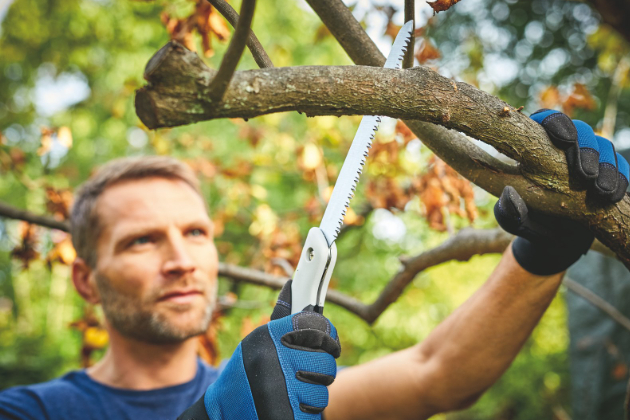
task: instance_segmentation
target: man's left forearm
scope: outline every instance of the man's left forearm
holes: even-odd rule
[[[326,420],[375,419],[425,419],[437,413],[464,408],[472,403],[505,372],[554,297],[561,282],[562,274],[543,277],[530,274],[517,263],[509,246],[499,264],[485,284],[467,301],[442,322],[423,342],[413,347],[356,367],[344,369],[330,388],[330,400]]]
[[[426,360],[431,360],[439,366],[434,371],[436,376],[427,388],[431,394],[431,400],[444,411],[464,407],[472,403],[504,373],[518,353],[554,297],[562,280],[563,273],[546,276],[537,276],[526,271],[515,261],[511,245],[505,252],[499,264],[485,284],[468,300],[435,329],[426,340],[417,346],[418,350]]]

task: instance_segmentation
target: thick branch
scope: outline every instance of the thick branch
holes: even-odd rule
[[[425,145],[433,130],[439,135],[440,145],[433,147],[448,164],[496,196],[505,185],[513,185],[532,208],[551,214],[575,219],[591,226],[599,239],[616,253],[625,264],[630,264],[630,242],[626,240],[630,227],[630,201],[626,199],[618,204],[603,209],[587,200],[585,192],[570,190],[564,155],[552,146],[541,127],[500,100],[467,84],[450,80],[425,67],[401,70],[357,66],[278,68],[236,72],[222,103],[217,104],[207,100],[208,84],[215,72],[207,68],[196,55],[172,41],[156,54],[160,60],[145,77],[152,83],[137,92],[136,105],[138,114],[149,127],[169,126],[207,119],[234,117],[249,118],[269,113],[296,110],[312,115],[376,114],[399,118],[424,120],[467,133],[491,145],[519,162],[520,177],[510,166],[510,172],[503,172],[490,163],[486,154],[459,135],[426,125],[421,127]],[[445,139],[454,145],[444,150]],[[412,130],[416,128],[412,120],[407,123]],[[464,165],[452,156],[463,159]],[[506,106],[511,112],[502,112]],[[483,159],[476,161],[475,154]]]
[[[255,61],[260,68],[265,68],[274,67],[273,63],[252,30],[251,29],[247,41],[247,45]],[[239,20],[239,15],[225,0],[208,0],[228,21],[233,27],[236,27]]]
[[[442,159],[468,179],[495,195],[500,194],[503,186],[496,188],[496,165],[491,165],[492,157],[482,149],[468,141],[466,137],[458,132],[447,129],[441,126],[416,120],[405,120],[407,125],[420,139],[428,147]],[[377,67],[382,67],[386,59],[349,10],[341,0],[306,0],[347,53],[355,64]]]
[[[386,60],[376,45],[367,35],[359,22],[354,18],[346,5],[341,1],[319,0],[306,0],[309,5],[316,13],[331,33],[341,45],[354,63],[379,67],[383,66]],[[373,59],[379,56],[383,58],[377,62]],[[347,18],[348,12],[353,19]],[[370,42],[363,42],[367,38]]]
[[[195,60],[196,54],[173,41],[158,53],[162,58],[158,66],[151,67],[151,73],[144,75],[149,82],[160,81],[137,91],[138,100],[150,102],[153,106],[147,110],[138,105],[138,114],[149,128],[181,125],[196,121],[220,118],[250,118],[266,114],[287,111],[300,111],[310,116],[321,115],[386,115],[394,118],[413,119],[436,123],[472,135],[493,146],[508,156],[539,172],[549,168],[550,158],[560,163],[564,158],[560,152],[550,147],[543,128],[514,109],[507,116],[503,111],[508,104],[465,83],[452,81],[425,67],[399,70],[359,66],[308,66],[242,71],[236,72],[222,103],[217,104],[206,96],[212,87],[206,81],[214,79],[216,72],[208,68],[201,62],[188,66],[181,65]],[[177,76],[169,76],[178,71]]]
[[[208,98],[215,103],[220,102],[222,99],[239,62],[250,35],[250,29],[253,18],[255,8],[256,0],[243,0],[241,8],[241,13],[230,43],[217,72],[209,86]]]

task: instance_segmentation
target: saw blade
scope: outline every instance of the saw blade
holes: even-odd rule
[[[354,194],[361,173],[367,159],[372,142],[381,120],[381,116],[364,116],[356,133],[347,156],[343,164],[328,204],[319,227],[323,232],[329,246],[335,241],[340,231],[350,201]],[[409,20],[401,29],[397,35],[384,67],[395,69],[401,68],[403,59],[413,30],[413,22]]]

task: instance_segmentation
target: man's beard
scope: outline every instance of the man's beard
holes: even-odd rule
[[[203,333],[208,329],[216,302],[217,281],[213,282],[212,286],[201,288],[204,292],[203,296],[207,303],[200,314],[198,308],[192,309],[187,305],[172,304],[170,309],[174,312],[194,311],[198,315],[196,319],[190,321],[183,327],[176,325],[170,321],[166,311],[160,311],[155,306],[160,296],[161,290],[153,290],[146,296],[142,298],[133,297],[114,290],[111,285],[111,281],[105,276],[99,273],[96,276],[97,286],[100,292],[103,311],[108,321],[121,335],[153,344],[178,344],[190,338]],[[187,283],[194,283],[193,279]]]

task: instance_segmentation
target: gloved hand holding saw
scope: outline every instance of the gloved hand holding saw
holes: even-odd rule
[[[593,235],[587,227],[571,220],[547,215],[528,209],[525,203],[513,187],[506,186],[494,209],[496,219],[502,228],[518,237],[512,244],[512,251],[518,263],[530,273],[540,275],[550,275],[563,272],[588,251],[594,239]],[[603,206],[621,201],[625,195],[630,176],[628,163],[615,149],[610,141],[594,134],[590,126],[580,120],[572,120],[564,114],[557,111],[542,109],[532,114],[531,118],[543,127],[554,145],[564,150],[567,160],[569,172],[572,180],[587,189],[587,194]]]
[[[269,323],[256,329],[241,341],[218,380],[209,387],[203,397],[181,415],[177,420],[318,420],[328,403],[328,387],[336,377],[336,365],[335,358],[339,357],[341,349],[336,329],[324,316],[312,311],[299,312],[291,315],[291,279],[285,285],[280,294]]]

